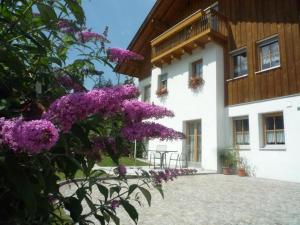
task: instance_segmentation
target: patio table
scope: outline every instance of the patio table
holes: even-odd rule
[[[162,150],[148,150],[148,152],[154,152],[159,153],[160,157],[160,169],[163,169],[163,163],[165,159],[167,153],[171,153],[178,152],[178,151]],[[155,161],[155,156],[154,159]]]

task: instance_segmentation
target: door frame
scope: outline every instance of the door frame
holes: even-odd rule
[[[185,141],[183,143],[183,154],[185,154],[185,160],[186,166],[190,166],[201,167],[202,158],[203,154],[202,147],[202,120],[200,119],[195,119],[193,120],[189,120],[183,121],[183,132],[185,133],[186,137]],[[188,135],[189,129],[189,124],[193,124],[191,123],[200,123],[200,125],[194,127],[194,141],[195,139],[194,144],[193,150],[194,148],[193,158],[197,158],[197,161],[193,160],[192,162],[190,155],[190,150],[188,146],[191,146],[188,144],[189,140],[189,133]],[[199,128],[200,128],[200,130],[196,129]]]

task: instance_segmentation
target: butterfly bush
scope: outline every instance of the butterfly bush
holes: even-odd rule
[[[125,116],[126,119],[131,122],[140,122],[144,119],[155,118],[157,119],[165,117],[165,116],[172,117],[174,116],[174,113],[164,107],[158,106],[144,102],[143,102],[136,100],[126,100],[128,101],[124,101],[122,105]]]
[[[46,120],[40,120],[24,121],[21,119],[12,119],[10,120],[6,120],[2,122],[0,134],[2,140],[2,144],[6,144],[15,152],[19,152],[24,151],[31,154],[36,154],[41,152],[45,150],[50,150],[56,143],[59,137],[58,131],[52,123]]]
[[[84,43],[91,41],[96,41],[94,40],[102,42],[109,43],[109,40],[103,35],[99,34],[95,32],[89,31],[81,31],[77,33],[78,37],[78,40]]]
[[[140,61],[144,59],[144,57],[138,54],[131,51],[119,48],[108,48],[107,51],[107,55],[109,60],[113,62],[119,63],[128,61],[129,60],[135,60]]]
[[[87,118],[89,116],[94,114],[99,113],[103,115],[109,115],[116,112],[116,111],[120,110],[121,104],[125,99],[129,99],[134,98],[138,96],[139,92],[137,88],[131,85],[124,85],[115,87],[98,89],[94,89],[88,92],[79,92],[70,94],[62,97],[53,102],[50,106],[49,109],[43,116],[44,119],[47,119],[58,125],[62,131],[67,132],[71,129],[72,125],[76,122]]]
[[[116,154],[117,152],[117,148],[115,140],[111,137],[110,137],[95,136],[91,138],[92,146],[92,151],[97,152],[102,151],[106,151],[111,154]]]
[[[158,185],[162,184],[163,180],[165,182],[172,180],[171,181],[179,176],[186,175],[190,175],[198,173],[196,169],[191,169],[183,168],[185,169],[180,168],[182,169],[167,169],[159,171],[150,170],[149,172],[150,174],[153,178],[155,184]]]
[[[121,176],[125,176],[127,172],[127,170],[125,166],[124,165],[120,165],[117,167],[117,171],[120,177]]]
[[[73,24],[72,25],[72,21],[65,19],[60,19],[57,24],[57,26],[61,32],[68,34],[70,34],[76,32],[76,30]]]
[[[57,79],[58,83],[67,89],[72,89],[76,92],[83,91],[84,89],[80,84],[74,81],[73,80],[69,75],[65,74],[63,75],[61,75],[57,77]]]
[[[127,139],[132,141],[135,140],[142,140],[146,137],[151,138],[158,138],[161,140],[181,139],[185,137],[184,136],[181,132],[178,132],[170,128],[168,128],[160,124],[152,122],[140,122],[138,123],[130,124],[124,127],[121,132],[122,132],[123,137]]]

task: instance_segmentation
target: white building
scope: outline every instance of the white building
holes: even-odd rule
[[[189,166],[197,166],[207,170],[221,171],[217,154],[222,150],[237,146],[241,155],[246,161],[249,169],[258,177],[277,179],[300,182],[300,148],[298,142],[300,135],[300,47],[291,45],[289,41],[296,43],[300,40],[298,19],[298,29],[291,29],[290,33],[285,30],[289,23],[278,13],[276,22],[277,26],[272,27],[272,21],[262,21],[263,27],[268,30],[260,34],[260,28],[259,14],[252,14],[255,4],[260,4],[255,1],[254,6],[244,10],[239,20],[233,17],[230,7],[244,7],[232,5],[227,1],[195,1],[191,0],[179,1],[160,1],[156,3],[128,48],[143,55],[145,59],[143,63],[120,65],[115,69],[119,72],[138,77],[142,100],[149,101],[166,107],[175,113],[175,117],[163,119],[158,122],[186,134],[186,139],[174,142],[162,142],[154,140],[149,142],[149,148],[154,149],[159,145],[166,145],[168,150],[175,150],[181,152],[187,157]],[[265,10],[263,15],[266,19],[270,13]],[[253,17],[243,20],[244,14]],[[288,47],[294,58],[289,57]],[[261,10],[268,6],[264,3]],[[299,2],[295,0],[295,4],[299,6]]]

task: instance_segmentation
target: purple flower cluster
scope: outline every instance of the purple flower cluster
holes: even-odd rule
[[[70,34],[76,32],[76,30],[73,24],[72,25],[72,21],[65,19],[60,19],[57,24],[57,25],[61,32],[68,34]]]
[[[185,137],[184,136],[181,132],[178,132],[170,128],[168,128],[160,124],[155,123],[151,122],[141,122],[139,123],[135,123],[127,126],[122,129],[122,135],[127,139],[132,141],[135,140],[142,140],[146,137],[151,138],[158,138],[161,140],[177,139],[181,139]]]
[[[124,176],[126,175],[127,171],[126,167],[123,165],[119,165],[117,169],[119,176],[125,177]]]
[[[118,200],[112,200],[110,204],[111,204],[111,208],[114,210],[120,206],[120,201]]]
[[[111,48],[107,49],[107,55],[110,61],[118,63],[125,62],[131,60],[135,60],[140,61],[144,59],[144,57],[138,54],[131,51],[119,48]]]
[[[185,175],[189,175],[197,173],[197,170],[193,169],[188,169],[184,168],[186,169],[165,169],[165,171],[158,171],[150,170],[149,172],[152,177],[153,177],[155,185],[156,184],[160,184],[164,181],[166,182],[170,180],[172,181],[175,178],[177,178],[177,176]]]
[[[158,119],[167,116],[171,117],[174,116],[173,112],[172,112],[164,107],[158,106],[144,102],[139,101],[135,100],[131,100],[129,101],[124,101],[122,105],[125,116],[125,118],[129,120],[129,122],[140,122],[144,119],[154,118]]]
[[[109,43],[109,40],[103,35],[99,34],[95,32],[89,31],[81,31],[77,33],[78,37],[78,40],[82,42],[83,43],[85,43],[92,40],[96,40],[101,42],[104,43]]]
[[[74,123],[78,121],[82,120],[93,114],[99,113],[103,115],[108,115],[117,111],[120,111],[121,104],[125,99],[129,99],[134,98],[138,96],[139,92],[137,88],[131,85],[124,85],[110,88],[96,89],[92,90],[88,92],[79,92],[70,94],[62,97],[53,102],[50,106],[48,111],[43,115],[43,118],[51,121],[59,126],[64,132],[68,132],[71,128]]]
[[[59,137],[58,131],[52,123],[46,120],[40,120],[24,121],[20,119],[15,119],[11,120],[6,120],[1,122],[2,124],[0,134],[1,140],[2,138],[2,143],[8,145],[13,151],[18,152],[23,151],[27,152],[31,154],[36,154],[41,152],[44,150],[48,150],[55,145]]]

